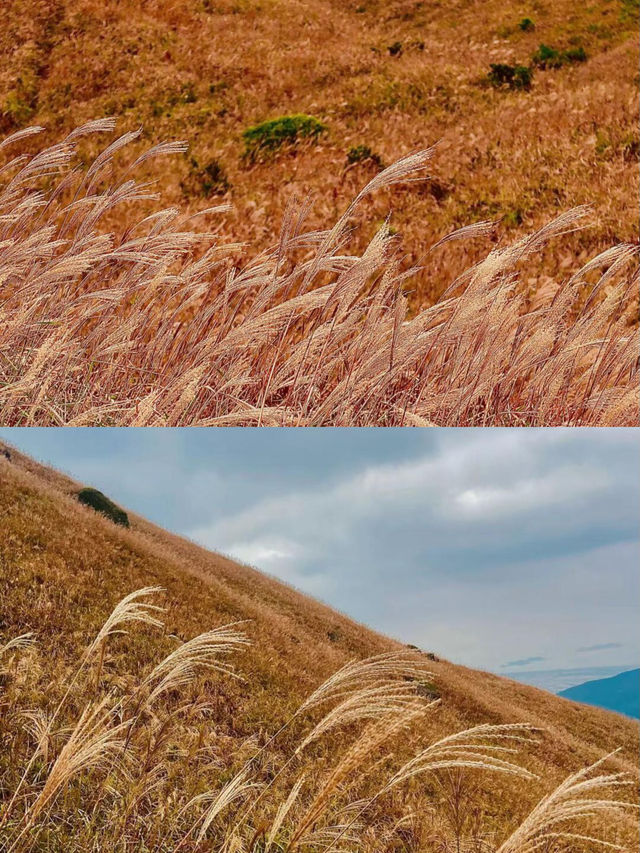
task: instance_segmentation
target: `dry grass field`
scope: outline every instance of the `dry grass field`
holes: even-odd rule
[[[234,204],[221,226],[225,242],[246,242],[254,254],[276,242],[289,200],[312,195],[311,227],[327,228],[378,168],[411,152],[442,143],[431,165],[433,179],[416,189],[399,187],[369,198],[358,213],[360,249],[365,246],[390,209],[410,264],[419,262],[427,248],[455,228],[488,218],[501,222],[495,239],[505,241],[537,229],[561,212],[581,204],[593,205],[592,225],[530,266],[524,284],[530,292],[617,243],[637,239],[638,145],[638,0],[535,0],[424,2],[364,0],[129,0],[109,4],[88,0],[12,0],[4,4],[0,48],[0,134],[31,124],[44,125],[51,143],[88,120],[115,114],[122,132],[144,127],[139,149],[166,139],[187,139],[191,149],[164,171],[161,181],[163,200],[194,211],[223,196]],[[327,126],[326,132],[309,142],[250,162],[244,156],[243,131],[263,121],[290,114],[309,114]],[[446,249],[410,285],[413,305],[433,304],[455,277],[487,253],[487,239]],[[568,62],[557,68],[535,68],[529,91],[487,86],[491,63],[529,66],[541,43],[559,51],[583,48],[587,60]],[[86,142],[86,156],[96,153],[98,142]]]
[[[6,169],[0,177],[0,407],[4,424],[275,425],[625,425],[638,423],[637,386],[638,87],[637,0],[415,3],[246,0],[97,3],[93,0],[13,0],[4,6],[0,45],[0,134],[14,138],[0,153]],[[111,115],[129,144],[102,153],[115,137],[76,128]],[[172,157],[146,159],[148,148],[177,138],[190,144],[159,149]],[[29,126],[45,127],[38,135],[19,135]],[[463,239],[440,241],[461,227]],[[429,157],[407,157],[436,145]],[[157,190],[165,212],[148,195]]]
[[[223,245],[215,232],[196,232],[175,207],[130,217],[112,233],[108,219],[152,197],[148,183],[131,178],[137,167],[182,150],[180,143],[158,143],[109,180],[115,157],[139,137],[135,131],[116,138],[83,169],[76,164],[79,146],[88,137],[112,132],[114,120],[102,119],[77,128],[60,142],[31,155],[17,153],[4,167],[8,177],[0,198],[0,422],[10,425],[257,426],[470,426],[630,426],[638,422],[638,246],[624,243],[604,251],[564,281],[536,292],[534,305],[520,289],[521,274],[549,244],[577,231],[586,212],[576,207],[531,234],[496,249],[456,278],[436,305],[410,315],[406,289],[416,269],[406,270],[400,242],[386,222],[359,255],[350,242],[350,220],[368,198],[387,188],[422,180],[432,159],[432,148],[406,156],[373,177],[329,230],[309,230],[305,208],[289,208],[277,245],[251,260],[235,261],[236,244]],[[492,222],[467,225],[439,241],[428,254],[449,243],[491,233]],[[38,127],[15,132],[3,144],[7,151],[40,135]],[[225,212],[219,204],[206,214],[211,217]]]
[[[637,817],[631,808],[637,777],[638,724],[621,716],[569,702],[530,687],[459,666],[381,636],[255,570],[191,544],[130,513],[131,528],[120,527],[76,501],[79,484],[9,448],[10,460],[0,455],[0,845],[1,851],[195,851],[421,853],[579,851],[599,849],[598,838],[629,851],[637,849]],[[563,782],[609,755],[601,765]]]

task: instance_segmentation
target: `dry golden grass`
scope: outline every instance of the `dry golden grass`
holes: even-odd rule
[[[638,723],[604,711],[577,705],[532,688],[432,658],[375,634],[272,579],[188,543],[131,514],[131,529],[120,528],[74,500],[78,484],[12,450],[10,461],[0,455],[0,777],[0,848],[4,851],[250,851],[358,851],[376,853],[500,850],[504,853],[598,849],[597,838],[631,851],[638,843],[630,782],[636,771]],[[426,682],[428,696],[415,688]]]
[[[42,124],[45,144],[54,144],[96,117],[117,115],[135,156],[166,139],[186,138],[192,146],[160,165],[163,200],[186,215],[231,202],[225,214],[179,224],[167,210],[139,227],[131,202],[150,192],[123,182],[122,155],[115,149],[114,173],[97,134],[77,136],[79,158],[89,169],[86,185],[63,227],[53,214],[70,197],[63,192],[43,209],[20,193],[4,199],[0,240],[0,305],[0,422],[7,424],[240,425],[617,425],[638,423],[634,341],[626,326],[637,327],[637,282],[616,290],[617,247],[638,241],[638,0],[500,2],[377,0],[125,0],[107,6],[95,0],[13,0],[5,5],[0,33],[0,134]],[[328,132],[254,157],[245,156],[244,130],[275,117],[303,113],[318,117]],[[528,64],[541,43],[561,51],[584,49],[587,60],[535,71],[530,91],[495,88],[486,82],[491,63]],[[425,180],[411,186],[379,177],[381,168],[440,143]],[[562,213],[591,205],[589,225],[556,240],[525,243]],[[615,269],[586,315],[581,310],[598,276],[577,273],[597,257],[603,270]],[[31,172],[20,191],[42,190],[49,203],[59,172],[51,165],[38,183]],[[438,242],[457,229],[489,221],[495,228],[471,227],[466,240]],[[217,249],[192,228],[212,222],[217,235]],[[487,266],[488,240],[504,264],[499,271]],[[39,140],[24,138],[21,147],[33,154],[42,147]],[[19,226],[26,229],[17,257],[13,241]],[[350,203],[371,179],[378,188]],[[523,246],[536,249],[520,264]],[[84,201],[88,188],[102,196]],[[471,269],[483,276],[474,287]],[[158,178],[141,163],[143,175]]]
[[[276,242],[290,198],[314,193],[311,227],[323,228],[337,217],[378,166],[372,159],[347,167],[349,148],[367,145],[385,164],[442,140],[433,180],[416,193],[397,189],[367,200],[359,215],[365,225],[358,239],[361,251],[391,207],[395,210],[393,225],[402,233],[410,266],[423,256],[424,248],[459,226],[485,218],[503,219],[500,234],[510,239],[537,229],[561,212],[584,202],[595,205],[594,226],[565,244],[550,247],[542,262],[531,266],[524,281],[528,294],[615,243],[637,239],[638,143],[638,0],[568,0],[415,2],[411,0],[151,0],[124,0],[107,6],[96,0],[12,0],[4,5],[0,44],[0,133],[31,123],[47,126],[51,143],[82,123],[99,116],[119,115],[125,131],[145,127],[145,144],[181,137],[191,141],[191,150],[161,180],[168,203],[196,210],[210,197],[224,192],[235,206],[222,225],[224,240],[246,242],[255,254]],[[315,144],[250,165],[243,160],[242,131],[255,123],[290,113],[310,113],[328,124],[329,131]],[[541,42],[561,49],[582,44],[589,60],[556,70],[536,71],[530,92],[504,92],[481,85],[491,62],[528,63]],[[433,266],[413,279],[411,300],[415,309],[433,303],[459,273],[483,257],[483,245],[470,244],[442,253]],[[218,162],[229,182],[207,183],[206,166]],[[521,30],[518,23],[526,16],[535,22],[535,30]],[[96,147],[89,141],[83,151],[95,155]]]
[[[510,245],[498,247],[455,279],[434,307],[409,315],[406,291],[416,270],[407,269],[400,242],[385,223],[358,254],[351,233],[353,219],[366,200],[386,189],[423,180],[433,156],[432,149],[408,155],[373,177],[328,231],[308,230],[307,207],[289,209],[277,245],[251,260],[238,260],[237,245],[226,246],[215,233],[199,233],[172,208],[136,216],[133,203],[153,198],[148,183],[136,183],[132,175],[152,159],[182,151],[181,143],[159,143],[113,174],[114,161],[140,134],[128,132],[105,147],[85,169],[74,169],[78,146],[87,138],[113,130],[114,121],[103,118],[76,129],[62,141],[31,156],[18,154],[6,163],[0,203],[0,423],[15,425],[260,425],[277,426],[510,425],[632,425],[638,422],[637,245],[622,244],[609,248],[567,278],[538,291],[532,304],[521,288],[522,275],[548,245],[575,232],[587,211],[577,207]],[[427,250],[420,267],[427,270],[441,248],[492,232],[486,220],[458,229]],[[8,152],[40,135],[37,128],[17,132],[3,144]],[[209,218],[226,210],[219,206],[207,211]]]

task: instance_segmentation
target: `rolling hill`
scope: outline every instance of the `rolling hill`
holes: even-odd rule
[[[40,831],[50,850],[87,850],[99,837],[104,850],[173,850],[185,827],[184,809],[216,799],[206,789],[217,791],[246,763],[282,802],[301,769],[306,779],[289,804],[299,796],[311,824],[299,817],[282,849],[297,849],[296,826],[331,834],[334,830],[322,825],[321,809],[372,794],[394,760],[403,760],[437,739],[480,725],[533,724],[537,744],[524,737],[517,760],[535,776],[454,770],[413,779],[375,802],[356,849],[369,851],[385,835],[385,850],[417,850],[461,832],[464,838],[503,840],[543,796],[569,775],[615,751],[605,764],[611,772],[636,772],[638,724],[605,710],[576,705],[534,688],[441,659],[431,652],[408,649],[274,579],[163,530],[127,509],[130,528],[118,526],[74,498],[82,484],[7,447],[9,457],[0,453],[0,645],[32,631],[37,642],[17,650],[0,683],[0,849],[28,849],[38,824],[20,816],[21,797],[11,797],[18,786],[37,815],[49,816]],[[135,751],[125,775],[88,763],[89,788],[74,777],[62,795],[40,806],[38,780],[83,712],[118,698],[118,726],[126,725],[128,696],[138,697],[144,674],[179,643],[225,624],[237,623],[252,644],[232,659],[240,680],[218,671],[196,676],[189,668],[152,708],[142,712],[143,698],[137,699]],[[302,717],[294,715],[302,700],[349,660],[389,653],[407,656],[426,673],[416,689],[423,701],[440,700],[407,729],[401,743],[380,753],[368,740],[331,769],[358,728],[357,716],[336,724],[296,758]],[[161,586],[153,601],[164,606],[164,628],[129,623],[125,635],[103,635],[98,662],[86,651],[114,607],[131,591]],[[275,808],[265,796],[249,819],[251,842],[238,829],[237,850],[261,850]],[[590,833],[614,828],[616,841],[634,848],[636,827],[632,816],[604,817],[604,824],[591,823]],[[458,790],[464,822],[454,830],[450,791]],[[375,761],[354,780],[356,762]],[[306,792],[314,784],[322,785],[319,801]],[[228,803],[251,792],[240,784]],[[189,837],[181,849],[203,850]],[[416,677],[403,676],[399,683],[406,689]],[[223,831],[213,818],[209,834]],[[40,744],[32,763],[27,762],[34,744]],[[26,763],[28,785],[19,781]],[[59,726],[46,724],[59,715]]]
[[[634,669],[607,678],[591,680],[564,690],[560,691],[558,695],[574,701],[608,709],[638,719],[640,715],[640,670]]]

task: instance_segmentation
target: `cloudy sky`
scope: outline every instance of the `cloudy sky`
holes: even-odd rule
[[[0,429],[0,438],[106,492],[111,498],[168,528],[279,577],[388,635],[438,652],[456,662],[497,672],[531,672],[531,683],[545,683],[539,672],[570,668],[599,674],[639,665],[640,651],[637,611],[639,596],[640,435],[632,430],[479,430],[396,430]]]

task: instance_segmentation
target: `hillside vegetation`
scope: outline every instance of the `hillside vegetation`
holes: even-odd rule
[[[10,448],[10,459],[0,454],[0,790],[0,848],[4,851],[220,851],[360,851],[382,853],[468,850],[519,853],[540,849],[588,850],[598,837],[631,851],[637,847],[637,820],[630,808],[638,745],[638,724],[608,712],[579,705],[499,677],[461,667],[383,637],[257,571],[193,545],[129,512],[129,530],[77,502],[79,484]]]
[[[594,205],[593,226],[561,246],[554,246],[528,271],[524,284],[529,294],[616,243],[637,239],[638,138],[638,0],[568,0],[415,2],[411,0],[155,0],[106,3],[87,0],[12,0],[4,5],[0,44],[0,136],[32,123],[46,126],[49,144],[89,120],[115,114],[123,131],[144,128],[139,150],[166,139],[189,139],[190,150],[161,177],[165,201],[195,210],[223,196],[234,203],[221,226],[224,241],[246,242],[254,255],[276,242],[289,200],[313,194],[310,226],[324,228],[337,218],[364,183],[383,165],[440,141],[431,179],[418,189],[394,188],[367,200],[356,218],[363,225],[358,244],[361,250],[393,207],[392,226],[403,235],[408,266],[420,261],[427,247],[457,227],[488,218],[501,221],[498,236],[507,240],[539,228],[558,213],[584,203]],[[413,306],[432,305],[459,273],[486,254],[486,240],[448,248],[410,283]],[[262,147],[259,157],[246,158],[246,132],[276,118],[309,115],[326,127],[326,132],[299,138],[296,145]],[[503,74],[491,79],[492,66],[531,69],[530,86],[511,86]],[[87,157],[99,150],[97,140],[84,145]]]
[[[42,132],[38,127],[17,131],[0,144],[9,153],[0,198],[0,422],[8,425],[257,426],[546,426],[631,426],[638,422],[638,254],[636,244],[615,245],[529,300],[521,288],[522,275],[551,242],[561,242],[581,227],[586,211],[575,207],[533,233],[496,249],[453,281],[437,304],[411,315],[407,291],[418,268],[407,269],[402,246],[389,224],[384,222],[361,254],[352,243],[352,219],[368,199],[391,187],[423,181],[433,157],[433,148],[408,155],[372,177],[331,228],[309,231],[308,207],[293,207],[287,211],[277,245],[251,260],[236,254],[241,247],[221,243],[218,233],[197,233],[176,207],[145,214],[139,204],[154,198],[147,183],[132,178],[149,161],[184,151],[182,143],[159,143],[114,173],[114,164],[139,137],[137,130],[114,139],[85,167],[77,162],[85,140],[114,131],[115,121],[103,118],[74,129],[61,142],[30,155],[19,151]],[[316,132],[305,116],[251,129],[251,152],[265,151],[284,136]],[[447,245],[492,233],[494,225],[486,220],[461,228],[428,248],[424,267]],[[213,219],[227,209],[219,204],[202,213]],[[129,213],[114,234],[113,215]]]
[[[129,0],[108,4],[87,0],[13,0],[5,5],[0,33],[0,166],[0,421],[12,425],[586,425],[635,425],[638,421],[637,383],[638,1],[634,0],[496,2],[423,2],[360,0]]]

